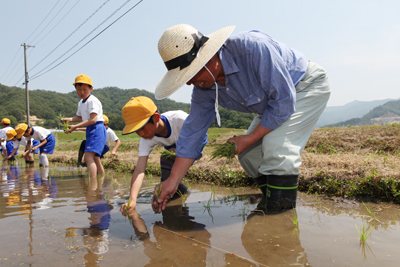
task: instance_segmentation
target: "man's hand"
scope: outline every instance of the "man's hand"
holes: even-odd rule
[[[233,137],[228,139],[227,142],[230,143],[235,143],[236,147],[236,152],[234,153],[239,154],[243,153],[246,149],[260,140],[267,134],[272,131],[271,130],[264,128],[259,124],[258,124],[256,128],[250,133],[246,135],[241,135],[237,137]]]
[[[173,196],[177,189],[179,184],[178,180],[178,184],[174,183],[173,179],[168,178],[167,180],[155,186],[154,192],[152,200],[152,208],[155,213],[160,213],[165,209],[167,201]],[[158,194],[159,186],[161,186],[161,191],[159,195]]]
[[[227,143],[234,143],[236,147],[235,152],[235,154],[240,154],[245,151],[248,147],[252,145],[253,140],[247,135],[240,135],[240,136],[228,138]]]

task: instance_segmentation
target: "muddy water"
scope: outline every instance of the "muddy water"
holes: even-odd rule
[[[26,168],[24,163],[17,165],[3,165],[0,202],[0,266],[29,265],[36,266],[248,266],[399,266],[400,212],[398,205],[366,203],[371,213],[369,213],[363,203],[299,194],[297,210],[263,216],[250,212],[255,209],[260,196],[255,189],[235,189],[214,187],[210,185],[190,184],[192,194],[185,199],[180,198],[169,202],[166,210],[161,214],[154,214],[149,204],[153,188],[159,177],[148,177],[142,188],[136,211],[124,218],[118,210],[128,197],[130,178],[128,173],[107,173],[105,180],[89,179],[85,170],[53,164],[50,169]],[[372,232],[365,243],[360,243],[357,227],[362,231],[363,225]],[[293,222],[296,215],[299,219],[296,227]]]

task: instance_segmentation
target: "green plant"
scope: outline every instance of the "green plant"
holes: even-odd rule
[[[361,232],[359,229],[357,226],[358,225],[355,225],[358,231],[359,235],[360,242],[365,242],[368,238],[370,235],[372,231],[372,228],[369,232],[369,226],[366,230],[364,223],[363,223],[362,227],[363,225]]]
[[[182,193],[179,189],[177,192],[182,199],[182,203],[186,208],[186,200],[187,194],[182,194]]]
[[[243,204],[241,208],[241,215],[243,219],[245,219],[246,213],[246,205]]]
[[[296,209],[292,209],[292,220],[295,227],[297,227],[298,223],[298,218],[297,214]]]
[[[377,219],[375,214],[372,213],[372,212],[364,202],[362,202],[364,206],[373,219]]]
[[[63,131],[66,132],[69,130],[69,121],[63,121],[63,119],[62,121],[63,117],[61,113],[58,117],[61,122],[61,123],[63,127]]]
[[[165,149],[162,153],[161,156],[162,158],[171,159],[175,158],[176,154],[175,156],[175,152]]]
[[[233,143],[226,143],[222,144],[216,144],[214,145],[218,147],[212,152],[210,161],[216,158],[222,158],[224,157],[230,160],[235,156],[236,145]]]
[[[156,202],[156,206],[155,210],[156,214],[158,211],[159,205],[157,201],[161,193],[162,183],[160,183],[159,185],[158,183],[158,188],[157,195],[154,195],[153,200],[153,202]]]

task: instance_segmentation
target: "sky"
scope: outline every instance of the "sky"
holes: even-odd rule
[[[362,1],[350,0],[322,1],[318,0],[288,0],[284,1],[254,0],[241,1],[235,0],[143,0],[136,6],[139,0],[0,0],[0,84],[24,88],[24,50],[22,44],[33,46],[27,48],[28,88],[32,90],[40,89],[66,93],[74,91],[73,83],[76,76],[82,73],[90,76],[95,88],[113,86],[123,89],[137,88],[153,92],[166,70],[157,48],[158,40],[167,28],[182,23],[191,25],[205,35],[231,25],[236,26],[233,34],[249,30],[259,30],[303,53],[309,59],[324,67],[328,73],[332,91],[328,106],[340,106],[355,101],[371,101],[381,99],[396,99],[400,97],[398,78],[400,74],[400,19],[398,15],[400,4],[399,0]],[[192,89],[185,85],[169,97],[176,101],[189,103]]]

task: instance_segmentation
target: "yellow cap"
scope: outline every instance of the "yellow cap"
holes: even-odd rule
[[[10,130],[6,132],[8,133],[6,133],[7,137],[6,141],[9,141],[13,139],[17,134],[17,132],[13,129]]]
[[[84,74],[82,74],[78,75],[75,79],[75,83],[73,85],[75,86],[76,83],[82,83],[87,84],[91,86],[92,86],[92,82],[90,77]]]
[[[11,122],[10,123],[10,119],[6,118],[3,118],[2,121],[3,124],[10,124]]]
[[[109,120],[107,116],[103,114],[104,124],[108,124],[109,122]]]
[[[151,116],[157,111],[157,107],[149,97],[140,96],[135,98],[133,97],[122,109],[122,115],[126,125],[125,126],[122,132],[123,135],[127,134],[132,133],[140,129],[149,121]]]
[[[28,128],[28,125],[24,123],[22,123],[18,124],[15,128],[16,133],[17,131],[17,138],[20,139],[24,134]]]

